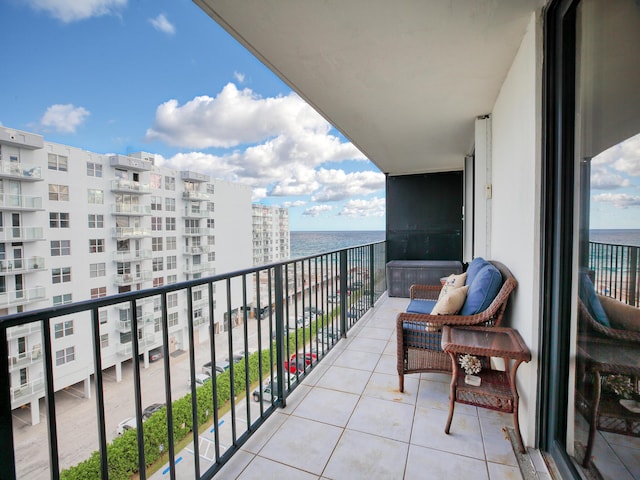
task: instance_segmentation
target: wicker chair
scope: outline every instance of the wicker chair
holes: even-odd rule
[[[611,323],[611,327],[606,326],[594,319],[582,301],[578,299],[579,323],[581,334],[586,337],[596,337],[613,339],[625,342],[640,343],[640,308],[629,305],[613,298],[601,295],[597,295],[600,302]]]
[[[516,286],[517,282],[505,265],[496,261],[490,261],[501,273],[503,281],[502,285],[498,293],[488,308],[478,314],[466,316],[458,315],[434,315],[403,312],[397,316],[397,367],[399,378],[399,390],[404,392],[404,374],[428,372],[451,373],[452,369],[450,356],[443,351],[441,345],[442,325],[466,325],[499,326],[502,320],[509,296]],[[437,300],[442,287],[438,285],[412,285],[410,292],[410,299]]]

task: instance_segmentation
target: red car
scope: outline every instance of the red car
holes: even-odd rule
[[[317,360],[317,353],[307,352],[305,354],[301,353],[296,353],[292,354],[289,360],[285,360],[284,364],[284,368],[292,374],[296,374],[298,370],[303,371],[304,367],[310,365]]]

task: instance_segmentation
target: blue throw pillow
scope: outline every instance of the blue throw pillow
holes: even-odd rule
[[[482,268],[490,263],[481,257],[476,257],[469,265],[467,269],[467,275],[465,285],[470,285],[477,274]]]
[[[496,267],[488,263],[478,271],[470,285],[465,303],[459,313],[459,315],[465,316],[477,314],[487,309],[491,304],[497,295],[502,285],[502,275]]]
[[[436,300],[427,300],[413,299],[410,303],[406,310],[407,313],[430,314],[432,310],[436,303]]]
[[[595,320],[604,326],[610,327],[610,323],[602,305],[597,295],[590,277],[585,273],[580,273],[579,284],[579,296],[590,314]]]

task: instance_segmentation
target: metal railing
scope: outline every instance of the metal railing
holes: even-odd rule
[[[44,416],[48,429],[44,450],[49,452],[48,478],[59,479],[61,470],[70,470],[69,478],[111,478],[136,475],[143,480],[159,469],[169,478],[210,479],[264,423],[267,418],[285,404],[290,393],[385,291],[385,242],[380,242],[175,284],[2,317],[0,321],[0,419],[0,462],[3,479],[28,478],[20,473],[21,460],[14,437],[11,403],[23,389],[18,379],[9,375],[11,355],[19,341],[15,332],[28,333],[41,339],[43,376]],[[87,332],[91,338],[79,339],[90,352],[90,365],[84,366],[95,389],[95,419],[82,419],[82,427],[69,433],[69,415],[56,416],[56,409],[68,405],[54,388],[59,368],[68,368],[52,339],[52,324],[73,317],[76,330]],[[99,312],[128,302],[131,315],[131,332],[138,332],[144,322],[137,307],[150,301],[160,304],[160,323],[152,338],[145,332],[141,341],[136,334],[130,343],[113,344],[120,361],[130,365],[132,389],[114,391],[113,374],[105,372],[109,346],[102,337],[111,326],[115,331],[115,318],[105,323]],[[135,412],[135,427],[114,438],[107,426],[107,416],[124,414],[127,407]],[[65,435],[86,435],[86,460],[69,467],[69,457],[78,459],[77,440],[72,451],[65,453]],[[143,415],[142,398],[160,390],[166,407],[150,417]],[[169,313],[167,301],[181,291],[188,308],[178,316]],[[149,374],[145,368],[153,347],[159,343],[163,355]],[[188,371],[181,374],[172,357],[186,353]],[[177,477],[176,466],[185,454],[184,445],[193,463],[187,475],[184,462]],[[207,364],[212,378],[201,380]],[[38,450],[42,451],[43,439],[38,438]],[[38,401],[32,394],[24,401]],[[202,312],[202,298],[208,300]],[[176,337],[185,340],[177,346]],[[77,348],[73,360],[82,352]]]
[[[640,246],[620,245],[596,242],[589,242],[589,268],[594,274],[594,285],[598,293],[617,299],[634,306],[640,306]]]

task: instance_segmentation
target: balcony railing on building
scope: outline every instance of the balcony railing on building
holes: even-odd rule
[[[149,228],[135,227],[114,227],[113,232],[114,238],[119,239],[127,239],[136,238],[151,237],[151,231]]]
[[[195,201],[211,200],[211,194],[210,194],[203,192],[191,190],[185,190],[182,194],[183,199]]]
[[[0,275],[15,274],[26,273],[44,270],[45,268],[45,261],[44,257],[35,256],[30,258],[7,260],[0,260]]]
[[[10,396],[12,404],[19,404],[28,400],[34,397],[42,397],[45,391],[44,376],[41,376],[37,378],[15,387],[10,387]]]
[[[134,283],[137,283],[149,281],[152,279],[152,273],[149,271],[142,271],[144,272],[128,273],[118,274],[114,275],[113,280],[115,284],[119,286],[130,285]]]
[[[184,210],[184,217],[187,218],[207,218],[210,214],[210,212],[206,209],[194,208],[193,204],[192,206],[186,206]]]
[[[42,172],[41,167],[27,164],[12,162],[0,162],[0,178],[17,179],[21,181],[42,181]]]
[[[113,253],[113,261],[120,263],[133,262],[137,262],[151,259],[153,255],[152,250],[134,250],[130,251],[123,251],[119,252],[117,251]]]
[[[151,215],[151,209],[150,205],[124,204],[117,203],[112,205],[112,214],[115,215],[142,216],[147,216]]]
[[[0,196],[0,210],[32,211],[43,210],[42,203],[42,196],[33,196],[2,193]]]
[[[46,298],[46,290],[44,286],[37,286],[32,288],[18,290],[0,293],[0,308],[8,308],[10,307],[24,305],[43,300]]]
[[[0,242],[28,242],[44,240],[44,231],[42,227],[0,227]]]
[[[213,228],[201,227],[184,227],[183,232],[183,236],[204,236],[213,235],[215,232]]]
[[[212,245],[195,245],[193,246],[185,246],[183,250],[183,254],[188,255],[192,255],[205,254],[209,253],[214,250]]]
[[[114,192],[145,194],[150,193],[150,185],[130,180],[124,179],[116,179],[111,182],[111,191]]]

